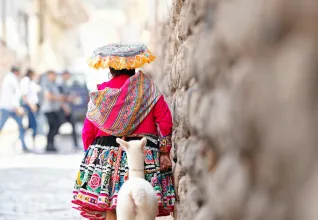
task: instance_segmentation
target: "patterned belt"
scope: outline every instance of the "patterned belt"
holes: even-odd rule
[[[120,146],[118,150],[118,156],[115,165],[114,173],[113,178],[113,184],[112,193],[113,195],[115,191],[116,181],[120,182],[119,181],[119,169],[121,161],[121,155],[123,150]],[[134,134],[133,135],[129,135],[122,137],[118,137],[124,140],[128,137],[138,137],[143,138],[144,136],[148,140],[152,142],[157,145],[158,145],[159,141],[158,142],[158,137],[152,135]]]
[[[148,134],[131,134],[133,135],[129,135],[122,137],[118,137],[121,138],[127,137],[125,138],[134,137],[138,137],[142,138],[144,137],[148,140],[152,142],[156,145],[158,145],[159,141],[157,136]]]

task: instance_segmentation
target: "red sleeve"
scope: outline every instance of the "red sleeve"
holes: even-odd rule
[[[84,123],[84,125],[82,131],[82,139],[85,152],[93,142],[95,139],[98,132],[98,130],[94,124],[90,122],[87,118],[85,118]],[[107,85],[107,82],[103,82],[105,83],[99,84],[97,86],[98,91]]]
[[[164,96],[161,96],[154,107],[154,113],[155,121],[158,127],[160,138],[159,136],[160,146],[160,152],[165,153],[169,153],[170,151],[172,146],[171,141],[172,128],[173,126],[171,113],[168,106],[163,97]]]
[[[94,125],[93,123],[92,123],[86,118],[84,122],[84,124],[82,132],[82,138],[85,152],[88,148],[93,142],[94,141],[98,130],[97,129]]]

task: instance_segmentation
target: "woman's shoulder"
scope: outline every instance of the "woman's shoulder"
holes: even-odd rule
[[[113,88],[121,88],[130,77],[127,75],[122,75],[115,77],[108,81],[101,84],[98,84],[97,87],[98,90],[102,90],[106,88],[106,87]]]
[[[104,82],[100,84],[97,84],[97,89],[100,90],[105,89],[105,87],[107,87],[109,83],[109,81],[105,82]]]

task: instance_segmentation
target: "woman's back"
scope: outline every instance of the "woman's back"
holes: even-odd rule
[[[170,111],[162,95],[157,102],[148,114],[143,120],[137,127],[131,135],[145,135],[160,136],[164,137],[171,134],[172,128],[172,120]],[[84,147],[86,150],[93,141],[96,137],[110,136],[111,135],[99,129],[95,126],[88,120],[86,118],[84,125],[82,137],[83,136]],[[121,88],[130,77],[124,74],[115,77],[109,81],[101,84],[97,85],[98,91],[102,90],[106,88]]]
[[[134,134],[151,134],[158,135],[157,129],[156,127],[154,115],[154,112],[155,106],[146,117],[135,130]],[[98,85],[98,90],[102,90],[106,88],[106,87],[113,88],[121,88],[124,84],[129,78],[129,76],[127,75],[120,75],[107,82]]]

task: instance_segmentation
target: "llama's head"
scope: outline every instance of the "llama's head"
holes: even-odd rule
[[[119,138],[117,138],[116,141],[126,152],[127,156],[128,164],[130,170],[143,170],[144,168],[144,151],[147,143],[147,139],[145,138],[140,139],[142,140],[134,140],[127,142]]]

